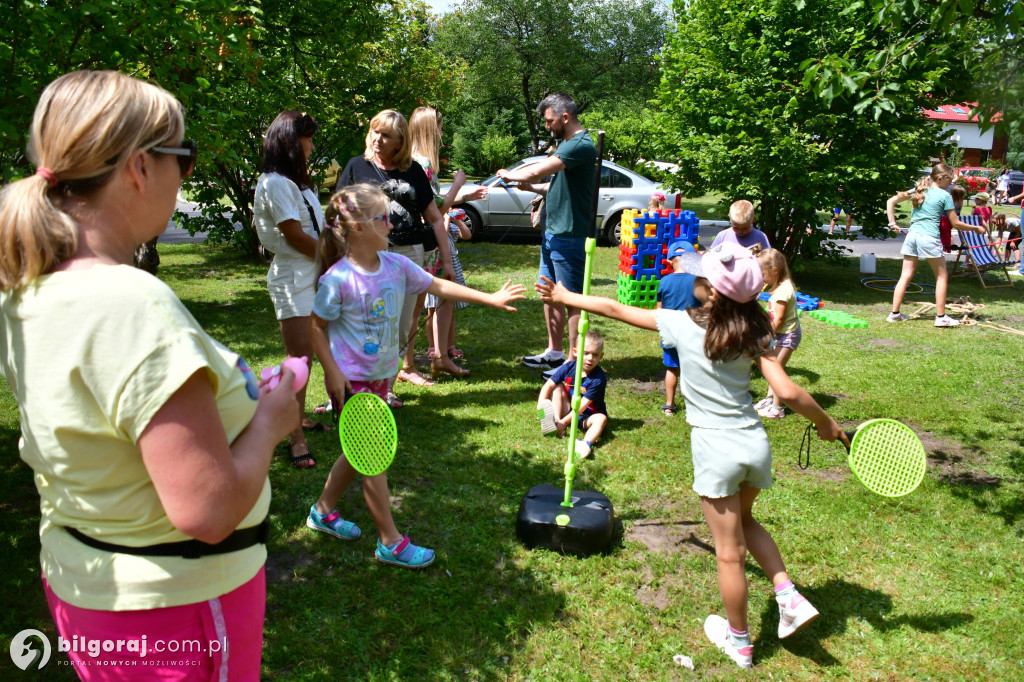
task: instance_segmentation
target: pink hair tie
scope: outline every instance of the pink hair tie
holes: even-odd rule
[[[34,174],[44,178],[50,188],[55,188],[58,184],[58,180],[53,171],[43,166],[39,166]]]

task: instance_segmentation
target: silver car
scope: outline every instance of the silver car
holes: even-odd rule
[[[458,206],[467,212],[467,223],[475,237],[486,233],[502,235],[515,234],[540,234],[530,225],[531,200],[538,195],[531,192],[521,191],[512,183],[506,183],[495,175],[477,183],[467,183],[465,187],[487,186],[489,190],[487,198],[466,202]],[[666,193],[666,207],[672,208],[677,206],[677,196],[664,191],[662,186],[641,175],[606,160],[602,165],[601,189],[598,199],[597,236],[612,245],[618,245],[622,212],[627,209],[637,209],[646,211],[652,193],[658,190]],[[510,166],[510,170],[542,161],[547,156],[532,156]],[[551,178],[545,178],[538,182],[546,182]],[[448,187],[442,187],[443,194]]]

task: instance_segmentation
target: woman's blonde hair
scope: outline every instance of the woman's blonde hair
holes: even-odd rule
[[[382,211],[387,215],[389,202],[387,195],[378,188],[369,184],[361,183],[344,187],[332,195],[325,211],[325,227],[321,232],[316,256],[317,270],[316,282],[332,266],[348,253],[349,248],[348,241],[350,230],[356,224],[368,224]]]
[[[911,196],[912,204],[914,208],[919,208],[924,201],[927,190],[932,182],[938,183],[945,179],[952,179],[955,175],[952,169],[947,165],[943,163],[937,163],[933,167],[929,177],[924,177],[919,179]]]
[[[435,179],[440,170],[439,161],[439,152],[442,134],[441,129],[443,118],[440,112],[432,107],[418,107],[413,113],[409,122],[409,127],[411,139],[411,155],[429,158]]]
[[[0,191],[0,290],[6,291],[31,282],[74,254],[77,249],[77,223],[63,209],[64,199],[72,196],[87,197],[102,189],[135,150],[180,141],[184,128],[181,104],[170,93],[157,86],[111,71],[83,71],[68,73],[50,83],[43,92],[34,113],[27,150],[29,160],[40,172],[10,184]]]
[[[770,248],[758,252],[756,256],[763,270],[769,270],[776,274],[776,285],[782,282],[792,279],[787,260],[784,254],[780,251],[774,248]]]
[[[373,163],[374,153],[372,146],[372,136],[374,131],[384,131],[399,141],[399,147],[394,156],[393,161],[401,171],[408,170],[412,162],[409,126],[407,120],[400,112],[388,109],[380,112],[371,119],[365,141],[364,159]]]

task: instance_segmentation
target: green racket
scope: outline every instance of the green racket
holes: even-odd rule
[[[871,491],[886,497],[898,497],[906,495],[915,490],[923,479],[926,468],[926,453],[920,440],[910,428],[899,422],[889,419],[873,419],[862,424],[853,432],[845,433],[846,438],[841,439],[848,450],[848,463],[858,480]]]
[[[397,427],[390,407],[377,395],[370,393],[357,393],[347,398],[339,418],[339,436],[344,455],[355,470],[361,474],[372,477],[383,472],[391,465],[397,450]]]

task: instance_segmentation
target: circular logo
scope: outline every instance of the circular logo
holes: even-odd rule
[[[25,670],[34,665],[38,670],[45,666],[51,655],[51,646],[47,637],[40,631],[33,629],[26,629],[18,633],[12,640],[10,646],[11,659],[18,668]],[[39,639],[42,643],[42,650],[35,648],[29,640],[34,637]]]

